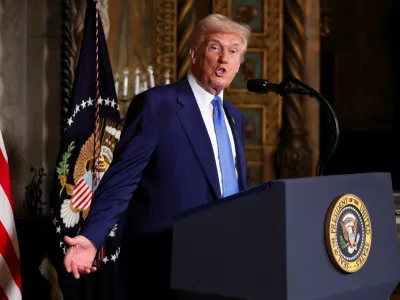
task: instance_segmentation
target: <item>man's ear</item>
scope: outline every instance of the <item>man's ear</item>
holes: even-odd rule
[[[192,60],[192,63],[195,63],[196,57],[196,48],[194,46],[190,46],[189,53],[190,56]]]

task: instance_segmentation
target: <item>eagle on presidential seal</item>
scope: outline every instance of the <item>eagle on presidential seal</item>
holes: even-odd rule
[[[340,222],[344,239],[345,240],[344,242],[342,236],[340,237],[341,241],[341,245],[343,249],[347,249],[348,253],[351,254],[356,250],[357,250],[357,246],[360,239],[360,235],[357,231],[358,220],[356,216],[352,213],[349,213],[345,214]]]
[[[82,146],[73,169],[73,184],[68,182],[69,165],[68,160],[72,153],[75,147],[75,143],[73,140],[68,147],[67,151],[63,154],[62,159],[57,169],[58,177],[61,185],[60,196],[64,189],[70,198],[64,199],[61,206],[60,216],[66,228],[72,228],[78,224],[81,217],[85,220],[89,212],[94,192],[93,187],[93,177],[95,142],[95,135],[93,132]],[[120,138],[122,126],[113,121],[100,119],[100,136],[101,142],[100,155],[97,169],[100,181],[113,159],[113,152],[117,143]],[[110,234],[112,236],[115,227]]]

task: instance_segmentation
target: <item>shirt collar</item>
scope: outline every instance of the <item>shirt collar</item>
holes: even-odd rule
[[[205,89],[198,84],[197,79],[191,71],[190,69],[187,76],[188,80],[188,81],[191,87],[197,102],[201,111],[208,110],[209,110],[212,105],[211,106],[211,102],[214,98],[214,95],[205,90]],[[222,90],[218,96],[221,98],[221,103],[223,106],[223,91]]]

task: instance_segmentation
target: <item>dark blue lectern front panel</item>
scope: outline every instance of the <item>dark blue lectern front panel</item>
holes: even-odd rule
[[[192,291],[205,297],[183,297],[187,299],[264,299],[264,295],[268,294],[274,299],[285,297],[286,283],[286,271],[284,246],[285,240],[285,230],[284,201],[278,200],[283,191],[283,184],[280,191],[262,187],[233,197],[213,206],[207,206],[177,221],[174,230],[174,245],[172,265],[172,288],[179,290]],[[279,227],[282,231],[277,231]]]
[[[352,300],[356,299],[369,300],[386,300],[400,279],[400,258],[398,248],[390,174],[374,173],[306,178],[289,180],[278,180],[205,206],[184,215],[176,221],[174,228],[171,285],[174,290],[189,292],[181,299],[235,299],[258,300],[272,299],[277,300]],[[339,271],[330,260],[325,243],[325,220],[331,203],[336,197],[349,193],[357,195],[367,207],[372,225],[372,240],[370,254],[365,264],[358,272],[350,274]]]
[[[285,180],[286,194],[287,249],[288,253],[287,258],[288,299],[331,299],[337,299],[352,299],[350,295],[357,296],[356,299],[387,299],[398,281],[400,272],[400,264],[394,210],[394,204],[390,174],[370,173],[361,174],[319,177],[317,185],[314,177],[300,180]],[[334,267],[329,258],[325,244],[325,220],[329,207],[333,200],[342,194],[355,194],[363,201],[369,212],[372,228],[372,240],[370,254],[365,264],[358,272],[345,274]],[[382,284],[375,289],[371,288],[372,286]],[[380,295],[378,298],[374,297],[374,292]]]

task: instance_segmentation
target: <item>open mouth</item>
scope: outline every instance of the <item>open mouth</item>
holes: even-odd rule
[[[226,71],[224,68],[218,68],[215,73],[216,73],[216,75],[220,77],[223,76]]]

